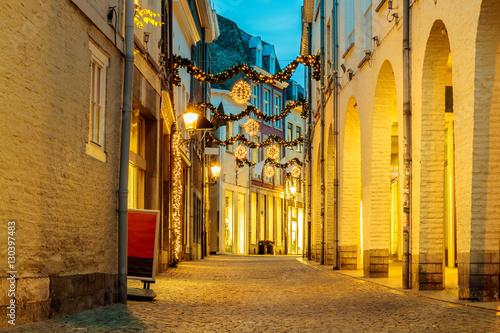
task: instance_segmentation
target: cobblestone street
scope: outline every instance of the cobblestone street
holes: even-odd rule
[[[384,287],[377,284],[346,276],[334,271],[318,269],[300,262],[296,257],[274,256],[214,256],[195,262],[186,262],[157,277],[157,283],[152,287],[158,295],[156,301],[148,303],[129,301],[128,306],[114,305],[54,320],[31,324],[7,330],[7,332],[256,332],[500,332],[500,320],[495,311],[481,309],[443,302]],[[137,281],[132,281],[131,286],[141,286]]]

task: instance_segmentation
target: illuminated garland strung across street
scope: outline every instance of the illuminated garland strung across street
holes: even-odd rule
[[[281,169],[285,169],[289,167],[294,164],[301,166],[304,164],[297,158],[294,158],[289,161],[286,163],[282,164],[277,162],[273,159],[268,158],[264,161],[264,165],[270,165]],[[243,167],[244,165],[248,165],[249,167],[253,167],[257,164],[249,161],[245,158],[241,159],[236,159],[237,166],[239,167]],[[289,172],[287,175],[290,174]]]
[[[215,118],[224,120],[229,121],[237,121],[254,113],[259,120],[263,120],[267,122],[272,121],[276,121],[280,120],[288,115],[294,108],[298,106],[302,106],[303,108],[301,115],[302,119],[306,119],[310,111],[309,106],[306,100],[302,99],[299,99],[295,101],[291,101],[286,104],[285,109],[281,110],[279,114],[271,116],[268,116],[257,108],[252,105],[247,106],[246,109],[236,115],[228,115],[218,110],[215,106],[210,103],[200,103],[196,104],[196,107],[201,110],[208,108],[213,114]]]
[[[179,68],[186,68],[188,73],[198,80],[212,84],[221,84],[241,73],[245,74],[250,79],[256,83],[264,83],[273,84],[277,82],[285,82],[290,80],[292,75],[300,63],[306,66],[313,66],[313,78],[317,81],[319,81],[321,76],[321,61],[318,55],[299,56],[283,69],[284,70],[271,76],[266,76],[258,72],[246,64],[241,64],[231,67],[225,71],[215,75],[211,74],[208,75],[204,72],[195,66],[191,60],[177,55],[173,55],[174,65],[174,85],[180,85],[181,81],[178,71]]]
[[[182,174],[182,169],[180,149],[181,139],[181,133],[179,130],[175,130],[173,137],[173,217],[174,255],[174,266],[178,263],[182,247],[181,240],[181,228],[182,224],[181,217],[181,209],[183,186],[181,178]]]
[[[289,147],[296,146],[304,141],[302,136],[292,141],[287,141],[276,135],[269,135],[267,139],[259,143],[253,142],[245,138],[244,134],[239,134],[227,140],[223,141],[219,139],[212,134],[207,132],[206,136],[207,144],[212,144],[214,143],[223,146],[231,145],[238,141],[244,145],[252,149],[260,148],[269,146],[275,143],[277,143],[285,147]]]

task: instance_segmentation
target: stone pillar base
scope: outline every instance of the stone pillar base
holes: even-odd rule
[[[388,249],[372,249],[370,250],[365,250],[363,254],[364,256],[364,277],[388,277],[389,251]]]
[[[459,299],[464,300],[491,301],[499,300],[499,289],[500,257],[500,253],[495,251],[476,251],[468,253],[458,253],[458,269]]]
[[[424,290],[440,290],[444,289],[443,259],[442,254],[433,254],[431,255],[422,253],[418,255],[418,263],[413,255],[412,272],[413,289]]]
[[[357,245],[353,245],[351,246],[341,246],[339,247],[340,255],[340,269],[347,270],[356,270],[357,268]]]

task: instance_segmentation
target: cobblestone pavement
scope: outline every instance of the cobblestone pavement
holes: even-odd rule
[[[343,275],[333,271],[320,270],[300,262],[295,257],[275,256],[214,256],[195,262],[186,262],[158,277],[153,289],[158,295],[155,302],[137,302],[129,301],[128,306],[114,305],[80,313],[72,316],[21,326],[6,332],[500,332],[500,319],[494,311],[462,306],[421,297]],[[131,285],[139,287],[138,281],[133,281]]]

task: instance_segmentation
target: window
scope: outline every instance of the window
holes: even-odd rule
[[[296,139],[300,138],[301,134],[302,136],[301,128],[300,126],[296,126]],[[297,150],[298,152],[302,152],[302,146],[303,144],[301,143],[297,145]]]
[[[363,0],[361,4],[361,15],[363,22],[362,21],[363,29],[363,44],[364,50],[372,50],[372,5],[371,7],[372,1],[370,0]],[[360,54],[361,59],[365,56],[364,52]]]
[[[109,60],[100,49],[91,42],[89,42],[89,48],[91,52],[90,71],[90,76],[91,80],[90,85],[90,99],[89,122],[89,129],[88,142],[86,146],[86,153],[103,162],[106,162],[105,145],[105,113],[106,91],[106,71],[109,64]]]
[[[252,149],[252,163],[256,163],[260,162],[259,149]],[[252,142],[257,143],[258,141],[258,140],[257,136],[253,136],[251,139]]]
[[[260,92],[259,85],[257,84],[252,84],[252,96],[251,100],[253,105],[258,108],[259,108],[259,102]],[[255,116],[252,112],[252,116],[255,117]]]
[[[270,59],[270,63],[269,70],[270,74],[274,75],[275,73],[275,58],[271,56]]]
[[[264,109],[263,111],[266,116],[271,116],[271,108],[270,101],[271,103],[270,96],[270,90],[266,89],[264,89],[264,96],[263,101]],[[265,124],[272,126],[271,122],[265,122]]]
[[[129,176],[128,189],[129,193],[128,200],[128,207],[136,209],[140,209],[144,208],[145,182],[144,183],[146,169],[145,150],[145,121],[140,115],[139,110],[134,110],[132,114],[131,125],[129,160]]]
[[[274,94],[274,115],[276,115],[280,114],[281,108],[281,95],[279,94]],[[282,124],[282,120],[279,120],[275,122],[274,125],[276,128],[281,129],[282,127],[281,122]]]
[[[346,0],[345,3],[345,48],[346,50],[351,46],[349,45],[354,44],[355,40],[355,19],[354,0]]]
[[[229,140],[233,135],[233,122],[227,122],[226,129],[226,140]],[[227,151],[233,151],[233,145],[227,145],[226,148]]]
[[[287,126],[286,140],[290,141],[293,140],[293,124],[289,122]]]
[[[262,68],[262,49],[260,48],[256,48],[256,66]]]

